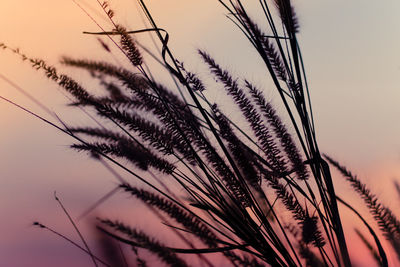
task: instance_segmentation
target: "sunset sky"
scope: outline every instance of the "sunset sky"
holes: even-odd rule
[[[310,87],[318,139],[321,150],[337,158],[369,185],[382,201],[390,206],[400,216],[399,196],[395,192],[392,181],[400,178],[400,0],[375,1],[369,0],[335,1],[305,0],[293,1],[300,23],[299,41],[302,51]],[[35,219],[79,240],[52,196],[55,190],[75,218],[95,201],[116,186],[116,180],[99,164],[68,148],[73,140],[49,126],[5,102],[0,102],[0,266],[16,267],[35,266],[89,266],[89,257],[59,238],[30,226]],[[262,87],[280,112],[285,113],[271,83],[265,81],[266,69],[242,35],[225,16],[226,12],[215,0],[148,0],[148,5],[160,27],[168,30],[175,55],[194,71],[204,75],[204,67],[196,53],[197,47],[208,51],[224,66]],[[101,58],[113,62],[122,58],[115,49],[114,57],[104,52],[95,37],[82,34],[83,31],[100,31],[90,18],[71,0],[2,0],[0,11],[0,42],[20,49],[30,56],[43,58],[51,64],[63,68],[58,62],[61,55],[90,58]],[[56,86],[8,51],[0,51],[0,75],[6,77],[37,98],[68,123],[82,125],[88,119],[65,105],[68,100]],[[116,13],[116,20],[130,29],[141,29],[143,25],[134,0],[111,0],[110,4]],[[0,78],[0,94],[48,118],[46,113]],[[98,212],[113,217],[132,207],[125,196],[115,196]],[[94,0],[79,0],[82,6],[107,30],[112,29]],[[347,195],[352,192],[341,177],[335,176],[338,195]],[[87,75],[75,70],[65,70],[89,87]],[[83,220],[80,224],[86,236],[92,235],[88,223]],[[221,92],[206,92],[213,100],[221,99]],[[349,199],[361,207],[362,203],[356,196]],[[366,266],[366,261],[356,256],[356,261]],[[151,46],[148,39],[138,39]],[[362,253],[358,250],[350,248],[357,255]]]

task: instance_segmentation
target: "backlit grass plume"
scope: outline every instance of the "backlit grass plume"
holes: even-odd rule
[[[328,164],[321,155],[316,139],[310,98],[297,35],[301,31],[294,7],[290,0],[259,1],[259,12],[266,19],[264,24],[259,24],[248,14],[245,1],[215,1],[225,8],[230,18],[252,45],[265,65],[265,75],[269,77],[281,99],[288,121],[284,120],[260,88],[244,77],[235,77],[206,51],[198,50],[199,58],[209,70],[209,74],[226,92],[231,99],[231,108],[241,114],[242,121],[237,121],[218,103],[213,103],[203,94],[211,87],[206,78],[185,67],[183,60],[177,59],[168,43],[169,33],[158,25],[143,0],[138,0],[139,4],[150,25],[147,29],[128,29],[114,22],[114,13],[106,2],[100,3],[113,28],[91,34],[111,38],[117,50],[123,53],[130,64],[122,66],[99,60],[63,57],[61,64],[88,72],[104,92],[98,94],[39,59],[32,59],[18,50],[1,43],[0,48],[9,49],[55,82],[72,96],[71,106],[80,108],[91,114],[98,126],[55,126],[75,139],[74,149],[87,152],[99,160],[109,161],[133,177],[119,184],[119,190],[137,199],[161,218],[166,218],[161,226],[176,234],[176,240],[161,240],[148,234],[152,229],[139,229],[133,225],[116,220],[99,218],[98,227],[102,232],[131,248],[139,266],[148,266],[148,262],[139,252],[145,249],[167,266],[188,266],[196,264],[186,255],[196,254],[203,264],[214,266],[208,255],[217,254],[232,266],[352,266],[351,259],[338,206],[338,199]],[[353,188],[364,200],[383,234],[399,255],[400,223],[389,209],[381,204],[364,184],[330,157],[324,157],[342,173]],[[161,54],[158,59],[156,53],[145,55],[133,36],[144,32],[153,34],[158,40],[161,47]],[[359,213],[340,199],[348,207],[362,220],[374,238],[375,244],[368,244],[377,262],[387,267],[386,255],[376,234]],[[163,83],[145,60],[150,56],[160,60],[175,82],[175,87]],[[113,50],[101,42],[107,54]]]

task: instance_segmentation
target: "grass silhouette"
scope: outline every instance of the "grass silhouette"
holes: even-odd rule
[[[360,236],[372,234],[375,244],[365,242],[379,265],[388,266],[387,258],[378,236],[358,212],[341,198],[337,197],[328,162],[342,173],[344,177],[365,202],[388,243],[400,254],[399,244],[400,224],[391,210],[382,204],[361,181],[331,157],[321,155],[316,138],[311,102],[300,48],[297,39],[300,27],[293,7],[289,0],[259,1],[259,10],[266,20],[265,25],[257,24],[248,13],[242,1],[217,1],[227,9],[229,17],[253,46],[265,66],[290,120],[290,124],[285,124],[276,110],[259,89],[245,78],[235,77],[223,67],[206,51],[198,50],[199,57],[209,69],[209,74],[231,99],[246,125],[236,122],[216,103],[211,102],[204,94],[208,86],[201,76],[185,68],[184,64],[174,56],[174,50],[168,45],[169,36],[167,31],[159,27],[143,0],[138,0],[151,28],[131,31],[116,23],[107,2],[99,3],[112,24],[114,30],[91,33],[111,39],[128,60],[130,66],[119,66],[98,60],[64,57],[61,62],[68,66],[88,71],[104,90],[103,95],[96,95],[42,60],[31,58],[20,51],[0,43],[0,48],[9,49],[40,71],[70,94],[73,99],[71,105],[96,114],[93,118],[98,126],[71,127],[60,120],[62,127],[39,117],[76,140],[73,149],[88,152],[97,160],[111,163],[142,183],[143,188],[120,178],[120,190],[144,203],[157,214],[169,218],[168,228],[187,244],[183,247],[169,246],[148,233],[151,229],[138,229],[133,225],[107,218],[98,218],[98,230],[115,240],[133,248],[139,266],[147,266],[146,259],[140,255],[138,248],[148,250],[168,266],[187,266],[191,264],[182,254],[197,254],[201,262],[210,266],[214,265],[207,255],[217,253],[233,266],[352,266],[338,206],[341,202],[362,219],[369,231],[364,233],[357,232]],[[148,68],[140,47],[132,36],[142,33],[153,33],[162,47],[161,55],[162,63],[176,82],[176,89],[160,83]],[[92,258],[95,264],[103,264],[86,246],[85,250]],[[158,178],[158,183],[151,183],[147,173]],[[41,228],[52,229],[38,222],[34,223]],[[111,50],[102,42],[107,54]]]

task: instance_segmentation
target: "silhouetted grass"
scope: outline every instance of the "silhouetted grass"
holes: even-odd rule
[[[155,212],[171,219],[164,226],[178,233],[177,238],[184,240],[188,247],[176,247],[165,244],[147,234],[151,229],[139,229],[119,221],[100,218],[97,225],[100,230],[116,240],[132,247],[137,259],[137,266],[146,266],[146,260],[138,255],[137,248],[147,249],[169,266],[190,266],[180,254],[201,254],[199,259],[209,266],[214,265],[206,257],[211,253],[219,253],[233,266],[352,266],[329,166],[320,153],[316,139],[311,104],[297,36],[301,29],[290,0],[259,1],[259,9],[267,21],[266,25],[258,25],[249,15],[242,1],[217,1],[226,8],[230,18],[254,47],[265,64],[266,75],[270,75],[291,123],[285,124],[273,106],[258,88],[243,77],[234,77],[207,52],[198,50],[200,59],[208,66],[211,76],[221,84],[240,112],[247,125],[237,124],[214,103],[210,102],[203,93],[207,88],[201,77],[185,67],[181,60],[177,60],[168,44],[168,33],[159,27],[146,7],[145,0],[139,3],[151,26],[147,29],[130,31],[115,22],[107,3],[99,3],[114,26],[113,30],[93,34],[119,38],[115,45],[127,58],[132,65],[123,67],[99,60],[79,59],[64,57],[61,62],[68,66],[88,71],[103,87],[105,95],[97,96],[70,77],[59,72],[42,60],[29,58],[20,51],[1,44],[1,48],[10,49],[59,85],[74,98],[72,105],[94,112],[100,127],[71,127],[64,124],[58,128],[75,139],[74,149],[88,152],[99,160],[108,160],[140,181],[146,188],[137,187],[125,181],[120,184],[121,190],[143,202]],[[326,156],[328,161],[341,172],[353,188],[365,202],[385,237],[399,255],[400,223],[390,210],[379,202],[366,186],[336,161]],[[146,60],[132,35],[148,31],[158,38],[162,48],[162,59],[168,71],[177,82],[177,89],[172,89],[159,82],[145,66]],[[379,264],[387,266],[386,255],[374,230],[353,207],[340,200],[360,217],[368,228],[367,234],[358,233]],[[155,175],[163,182],[150,183],[145,171]],[[372,233],[375,244],[370,244],[364,236]],[[273,16],[270,8],[276,8],[278,17]],[[169,190],[171,185],[180,187],[179,191]],[[91,254],[94,262],[99,260]]]

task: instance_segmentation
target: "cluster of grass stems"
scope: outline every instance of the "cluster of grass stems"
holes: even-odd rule
[[[171,230],[184,245],[177,247],[166,245],[140,228],[109,218],[99,218],[97,228],[111,238],[132,248],[138,266],[147,266],[146,257],[139,255],[144,248],[168,266],[188,266],[192,264],[181,254],[194,254],[204,266],[215,266],[208,256],[214,253],[224,257],[226,263],[235,266],[352,266],[351,259],[338,207],[338,202],[350,209],[364,224],[366,232],[356,230],[379,266],[388,266],[386,254],[378,236],[360,213],[339,197],[335,191],[328,162],[342,173],[344,177],[365,202],[385,239],[400,257],[400,223],[390,210],[382,204],[359,179],[333,159],[320,153],[317,143],[307,82],[301,53],[297,38],[299,27],[294,8],[289,0],[259,1],[259,8],[264,20],[257,23],[249,16],[245,4],[238,0],[215,1],[226,9],[229,18],[249,41],[265,64],[265,69],[280,97],[290,122],[284,123],[261,89],[245,79],[234,77],[207,52],[198,50],[199,57],[209,69],[210,74],[231,99],[247,125],[233,121],[218,104],[210,102],[203,92],[209,88],[197,74],[185,68],[168,44],[169,34],[157,25],[143,0],[138,0],[139,4],[149,23],[149,28],[131,31],[116,23],[113,18],[113,12],[105,1],[99,4],[114,27],[110,30],[103,29],[95,35],[110,39],[118,50],[123,53],[131,65],[124,67],[101,61],[63,57],[62,64],[88,71],[104,89],[104,95],[95,95],[67,75],[62,74],[42,60],[28,57],[17,49],[1,44],[2,48],[11,50],[45,74],[72,96],[72,104],[91,115],[97,126],[72,127],[65,124],[58,118],[61,126],[28,111],[76,140],[72,147],[77,150],[89,152],[95,159],[121,169],[138,181],[143,186],[133,186],[128,180],[116,175],[120,183],[119,190],[141,201],[166,222],[163,227]],[[156,54],[138,45],[133,35],[148,32],[159,40],[161,51],[160,61],[174,79],[175,88],[159,83],[145,61],[141,51],[156,59]],[[108,262],[93,255],[88,246],[83,247],[69,240],[90,255],[94,265],[125,266],[126,262],[114,259]],[[36,226],[56,232],[37,221]],[[106,44],[102,43],[106,52],[112,53]],[[368,242],[367,235],[372,235],[373,243]]]

